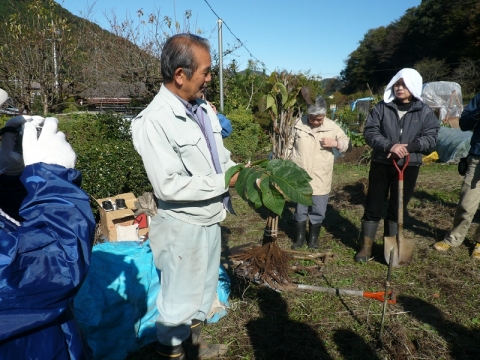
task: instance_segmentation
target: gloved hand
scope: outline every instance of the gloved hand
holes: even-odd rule
[[[58,120],[52,116],[45,119],[42,131],[37,140],[37,131],[35,125],[30,122],[25,124],[23,139],[23,157],[25,166],[41,162],[49,164],[59,165],[68,168],[74,168],[76,161],[76,155],[71,146],[66,140],[64,132],[58,132]]]
[[[2,137],[0,152],[0,174],[15,175],[19,175],[23,171],[24,163],[22,155],[14,150],[15,141],[17,134],[13,132],[5,132]],[[29,121],[34,127],[39,127],[43,124],[44,118],[39,116],[28,116],[20,115],[9,119],[5,125],[5,127],[9,127],[18,128]]]

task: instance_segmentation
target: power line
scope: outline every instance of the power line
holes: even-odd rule
[[[226,27],[233,36],[237,42],[238,41],[240,43],[241,47],[244,47],[245,49],[252,58],[261,63],[264,64],[264,63],[254,56],[241,40],[237,37],[229,27],[225,21],[216,13],[208,2],[207,0],[204,0],[213,13],[217,18],[219,20],[221,20]],[[270,71],[267,67],[266,70],[270,72]]]

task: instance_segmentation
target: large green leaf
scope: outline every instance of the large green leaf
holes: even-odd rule
[[[307,172],[292,161],[288,160],[280,160],[275,163],[277,166],[272,166],[271,173],[271,180],[277,185],[284,195],[293,201],[307,206],[312,205],[312,199],[311,197],[313,192],[310,184],[311,179]]]
[[[272,171],[276,168],[282,166],[284,160],[280,159],[274,159],[270,161],[269,162],[266,167],[267,172],[268,171]]]
[[[282,215],[285,203],[285,200],[281,193],[277,190],[271,182],[269,176],[261,180],[260,186],[262,197],[262,201],[264,206],[276,214],[280,216]]]
[[[268,164],[269,160],[267,159],[260,159],[262,160],[257,160],[252,162],[251,165],[254,166],[258,166],[262,168],[265,168]]]
[[[231,167],[226,171],[225,176],[225,187],[228,188],[229,184],[230,181],[234,174],[238,172],[240,170],[246,166],[243,164],[238,164],[236,165]]]
[[[271,108],[271,109],[277,119],[278,116],[278,109],[276,104],[273,104]]]
[[[240,172],[235,185],[235,188],[240,197],[245,201],[248,201],[246,194],[247,185],[246,180],[251,171],[255,171],[251,168],[243,168]]]
[[[296,101],[297,101],[296,97],[291,98],[285,105],[284,103],[285,108],[289,108],[295,105]]]
[[[266,97],[266,109],[268,109],[275,105],[275,100],[273,96],[269,94]]]
[[[288,93],[287,89],[283,83],[277,83],[278,88],[281,95],[282,106],[283,104],[284,106],[288,99]]]
[[[263,172],[260,172],[254,171],[249,173],[247,178],[246,181],[246,194],[250,203],[254,205],[255,208],[260,208],[263,204],[262,202],[261,191],[256,184],[257,179],[258,179],[262,176]]]

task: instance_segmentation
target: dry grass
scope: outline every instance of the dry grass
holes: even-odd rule
[[[322,292],[290,291],[278,292],[255,285],[233,276],[229,314],[217,323],[207,326],[205,330],[207,341],[229,344],[229,351],[225,359],[477,359],[480,355],[480,266],[469,258],[473,244],[468,238],[463,245],[444,254],[436,252],[430,245],[442,238],[451,225],[462,179],[456,172],[455,166],[432,165],[422,167],[414,196],[409,205],[409,213],[405,220],[405,235],[416,240],[414,262],[408,267],[393,270],[392,287],[398,297],[396,305],[388,305],[383,342],[378,341],[382,308],[382,302],[358,296],[339,296]],[[358,238],[367,184],[368,167],[340,164],[335,167],[334,185],[321,234],[321,251],[330,250],[335,254],[335,258],[314,272],[302,271],[291,274],[292,280],[298,283],[328,287],[368,291],[383,291],[387,270],[383,257],[382,228],[377,232],[377,242],[373,250],[374,260],[366,264],[356,264],[352,258],[360,246]],[[230,248],[251,242],[260,243],[266,219],[266,213],[253,211],[234,193],[233,200],[238,216],[229,216],[222,225],[224,262]],[[294,234],[292,215],[294,205],[289,203],[279,225],[279,246],[285,249],[290,247]],[[130,356],[129,359],[155,359],[153,348],[149,346]],[[309,265],[309,261],[293,260],[291,264]],[[475,218],[469,234],[475,230],[479,219]]]

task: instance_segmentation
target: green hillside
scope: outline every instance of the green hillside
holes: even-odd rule
[[[6,89],[16,103],[30,111],[57,112],[68,106],[69,99],[77,99],[87,97],[127,97],[143,102],[150,100],[158,90],[161,79],[159,60],[151,50],[150,44],[146,44],[137,39],[125,39],[126,35],[122,31],[136,30],[119,28],[117,35],[101,28],[96,24],[72,14],[52,0],[0,0],[0,65],[0,86]],[[42,95],[38,97],[40,88]]]
[[[402,17],[385,27],[381,27],[369,30],[365,35],[357,49],[350,54],[346,63],[346,67],[342,72],[342,79],[345,84],[344,90],[348,93],[366,90],[367,83],[375,91],[379,91],[399,69],[406,67],[414,67],[421,73],[425,81],[455,81],[461,84],[464,93],[473,93],[479,90],[480,86],[479,68],[480,42],[480,2],[476,0],[423,0],[419,6],[408,9]]]

